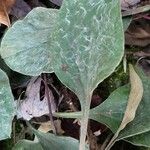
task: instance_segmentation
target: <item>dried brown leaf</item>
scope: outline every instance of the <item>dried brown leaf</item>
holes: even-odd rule
[[[141,100],[142,100],[143,92],[143,87],[142,82],[140,78],[136,72],[135,71],[132,65],[129,65],[130,76],[131,88],[129,96],[127,105],[124,115],[123,119],[120,126],[115,134],[109,143],[105,150],[109,150],[112,147],[116,140],[121,130],[123,130],[126,126],[126,125],[132,121],[135,117],[136,111],[139,105]]]
[[[10,9],[13,5],[15,2],[15,0],[0,0],[0,23],[4,24],[9,27],[10,27],[10,22],[8,12],[9,14]]]

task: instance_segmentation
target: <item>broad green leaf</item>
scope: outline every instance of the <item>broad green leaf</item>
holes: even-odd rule
[[[137,135],[133,136],[126,139],[124,139],[135,145],[141,146],[150,147],[150,131]]]
[[[104,124],[109,128],[115,133],[117,130],[120,124],[124,114],[125,108],[126,106],[129,93],[130,90],[128,85],[121,87],[117,89],[113,92],[111,94],[103,103],[96,107],[90,110],[89,118],[96,121]],[[80,112],[74,112],[72,113],[56,113],[52,114],[56,117],[71,118],[80,118],[82,117],[82,113]]]
[[[142,99],[143,93],[143,86],[142,82],[140,78],[134,69],[132,65],[129,65],[129,70],[130,78],[131,88],[127,104],[126,109],[124,113],[124,116],[119,127],[112,138],[109,143],[105,149],[106,150],[110,150],[112,146],[113,146],[116,141],[118,136],[120,133],[127,125],[128,124],[135,118],[135,115],[138,107]]]
[[[123,139],[124,139],[135,144],[136,145],[142,145],[149,146],[148,143],[150,143],[150,118],[148,114],[150,114],[150,110],[149,107],[150,103],[149,99],[150,95],[149,89],[150,85],[150,78],[146,76],[142,73],[140,71],[140,76],[142,80],[144,90],[143,97],[139,106],[135,117],[133,121],[127,125],[125,129],[121,131],[120,135],[118,140]],[[108,126],[114,133],[116,132],[123,118],[123,117],[127,103],[130,89],[128,85],[121,87],[116,90],[113,92],[111,94],[102,104],[90,110],[90,114],[89,118],[104,124]],[[56,114],[56,116],[71,118],[81,118],[82,115],[81,112],[76,112],[76,113]],[[132,138],[127,138],[130,137]]]
[[[37,142],[26,140],[22,140],[20,141],[14,146],[12,150],[44,150],[40,144],[41,143]]]
[[[51,51],[50,53],[51,41],[51,37],[57,14],[57,10],[55,10],[44,8],[40,7],[42,8],[36,8],[31,11],[23,20],[18,21],[8,30],[4,36],[3,40],[2,40],[0,52],[2,57],[10,68],[18,72],[28,75],[38,75],[43,72],[52,72],[53,70],[51,66],[52,58]]]
[[[119,140],[125,138],[129,137],[143,133],[150,131],[150,117],[146,114],[149,114],[150,112],[149,106],[150,104],[149,97],[150,99],[150,94],[149,90],[150,84],[150,78],[146,76],[142,73],[140,73],[140,76],[142,80],[144,90],[143,97],[139,106],[137,110],[136,115],[133,121],[127,125],[125,129],[121,132],[118,138]]]
[[[121,131],[120,135],[118,140],[123,139],[124,139],[136,145],[140,145],[147,146],[149,147],[150,139],[150,117],[146,114],[150,114],[150,110],[149,107],[150,103],[149,99],[150,95],[149,89],[150,85],[150,78],[141,73],[140,72],[140,76],[142,80],[144,90],[143,97],[139,106],[137,110],[136,115],[133,121],[127,125],[125,129]],[[95,108],[91,110],[90,111],[90,118],[102,123],[106,124],[114,133],[116,132],[122,119],[124,113],[128,98],[129,92],[129,86],[125,86],[120,88],[119,88],[113,92],[105,102]],[[129,137],[131,138],[126,138]]]
[[[10,137],[13,117],[14,117],[15,113],[15,109],[13,96],[10,88],[9,81],[6,74],[1,70],[0,71],[0,140],[2,140]]]
[[[64,0],[63,4],[61,8],[58,16],[55,30],[53,36],[54,39],[53,48],[54,57],[57,58],[53,63],[54,72],[55,72],[59,79],[77,95],[81,103],[82,112],[83,114],[81,122],[80,145],[79,149],[84,150],[85,141],[87,128],[88,118],[89,111],[92,93],[99,83],[101,82],[111,74],[122,59],[124,47],[124,40],[123,27],[120,9],[120,0],[113,1],[115,0],[91,0],[87,2],[87,0]]]
[[[123,28],[120,9],[120,1],[107,0],[91,0],[88,2],[85,0],[64,0],[64,2],[58,16],[57,20],[56,28],[54,34],[53,51],[57,59],[53,62],[54,70],[56,74],[63,83],[76,93],[81,100],[86,94],[91,95],[93,90],[97,87],[97,85],[101,82],[112,73],[121,60],[123,55],[124,49],[124,39]]]
[[[123,24],[124,30],[125,32],[127,30],[132,20],[132,17],[130,16],[126,17],[125,17],[121,20],[123,20]]]
[[[43,133],[34,129],[33,130],[34,133],[37,137],[39,142],[24,140],[21,141],[17,143],[13,149],[14,150],[35,150],[33,149],[38,150],[78,150],[79,145],[79,141],[73,138],[69,137],[59,136],[55,136],[54,134],[48,133]],[[88,150],[88,147],[86,147],[86,150]]]

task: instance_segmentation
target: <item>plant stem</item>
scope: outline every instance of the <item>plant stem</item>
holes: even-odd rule
[[[50,98],[49,93],[49,88],[47,84],[47,81],[46,74],[44,74],[44,78],[45,90],[45,94],[47,98],[48,103],[49,115],[49,116],[53,130],[53,132],[56,136],[56,130],[54,122],[53,117],[52,111]]]
[[[90,109],[91,97],[89,94],[86,99],[83,99],[87,101],[84,101],[85,103],[82,108],[83,115],[81,119],[81,123],[80,134],[80,141],[79,150],[85,150],[86,142],[85,143],[86,138],[88,125],[89,113]]]
[[[53,115],[54,117],[65,118],[73,118],[78,119],[82,117],[82,115],[81,111],[77,112],[61,112],[63,113],[59,112],[54,112]]]

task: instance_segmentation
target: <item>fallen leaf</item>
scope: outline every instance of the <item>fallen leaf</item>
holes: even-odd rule
[[[19,118],[24,118],[25,120],[29,120],[33,118],[34,117],[39,117],[46,114],[49,114],[48,101],[45,93],[43,100],[40,99],[40,88],[42,79],[41,78],[33,77],[27,87],[26,94],[25,93],[26,97],[24,100],[21,100],[19,106],[18,105],[17,116]],[[49,95],[50,99],[52,106],[51,104],[52,110],[52,114],[56,109],[56,107],[54,102],[54,98],[52,93],[49,89]]]
[[[109,150],[113,145],[115,143],[118,136],[122,129],[123,130],[126,126],[126,125],[132,121],[135,117],[136,111],[139,105],[141,100],[142,100],[143,92],[143,85],[141,80],[137,73],[135,71],[132,65],[129,65],[130,75],[131,88],[128,101],[126,109],[124,115],[123,119],[117,131],[107,146],[105,150]]]
[[[13,5],[15,2],[15,0],[0,0],[0,23],[4,24],[9,27],[10,27],[10,22],[8,12],[9,14],[10,9]]]

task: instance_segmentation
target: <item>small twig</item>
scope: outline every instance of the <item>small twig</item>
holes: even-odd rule
[[[64,97],[64,95],[61,95],[59,91],[57,89],[52,83],[52,82],[47,83],[52,87],[59,97],[57,108],[56,112],[57,110],[58,112],[58,107]]]
[[[47,98],[49,111],[49,116],[53,130],[54,134],[56,134],[56,128],[54,123],[52,111],[50,99],[49,94],[49,88],[47,84],[47,81],[46,74],[44,74],[44,78],[45,90],[45,94]]]
[[[15,145],[16,141],[16,122],[14,121],[12,125],[13,131],[12,129],[13,137],[13,142]]]

